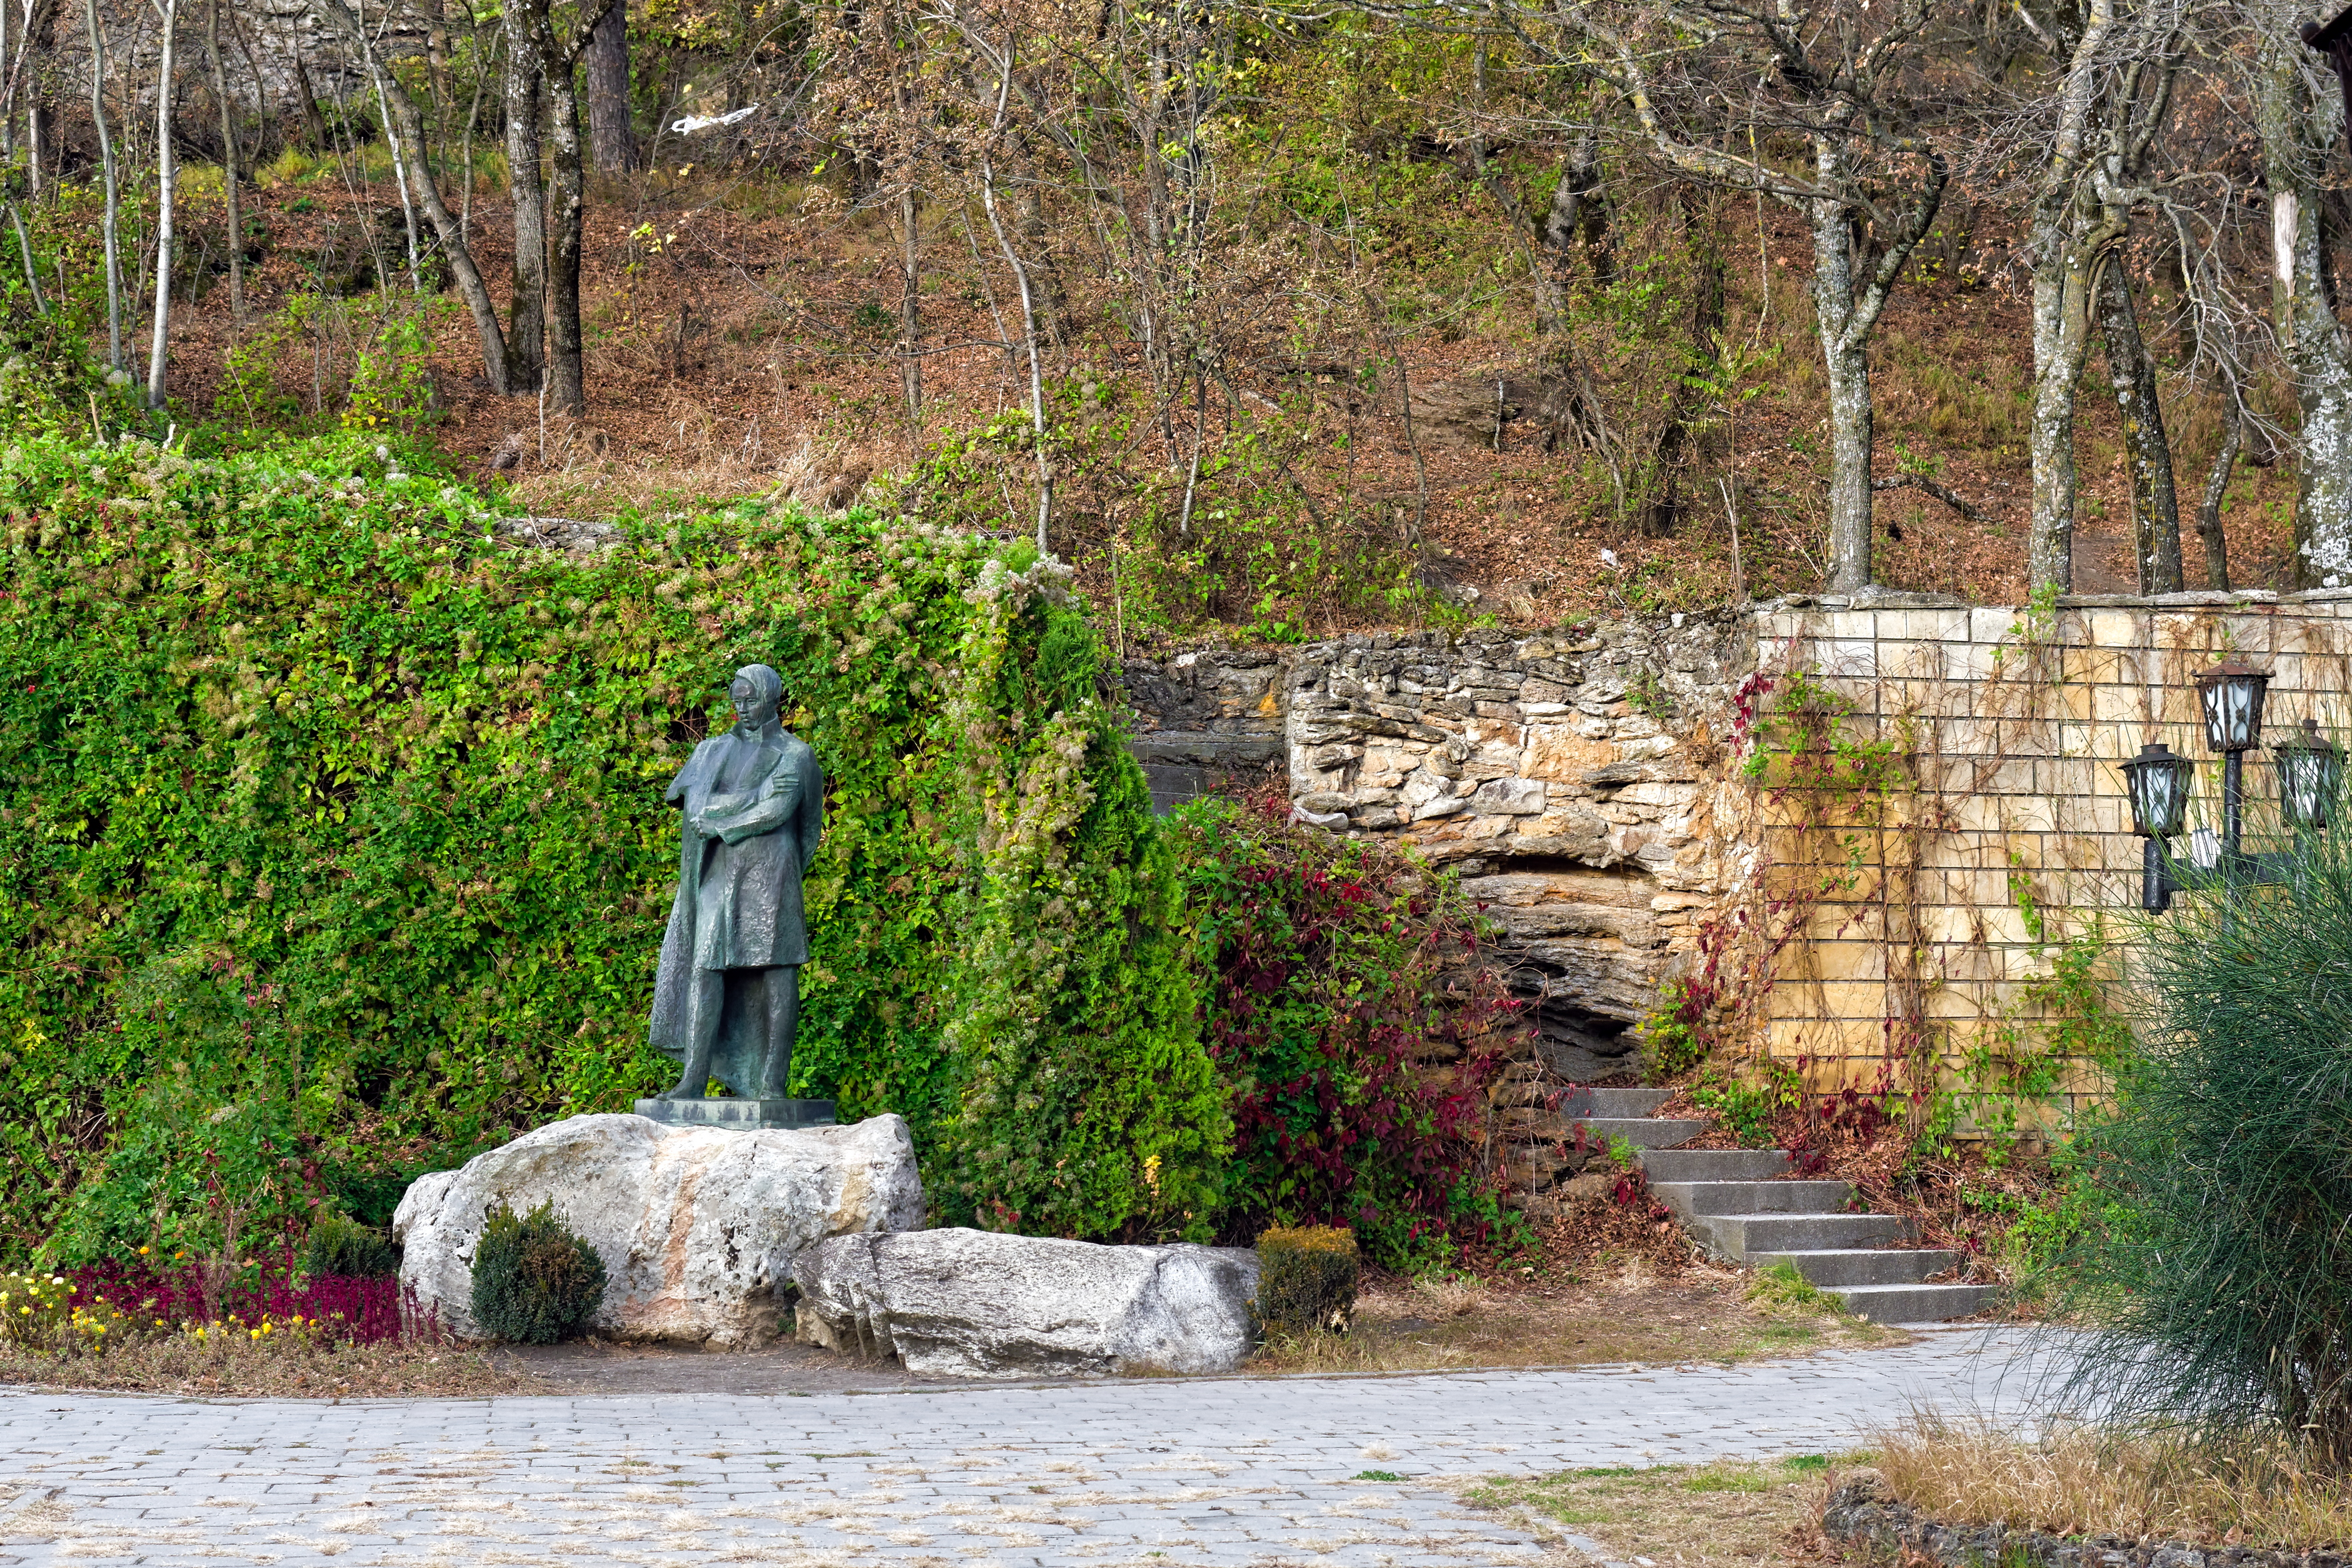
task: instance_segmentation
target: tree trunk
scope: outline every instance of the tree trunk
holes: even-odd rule
[[[310,152],[317,153],[327,151],[331,142],[331,134],[318,104],[317,97],[299,53],[300,41],[298,35],[291,47],[297,94]]]
[[[1869,585],[1873,579],[1873,522],[1871,475],[1874,432],[1874,411],[1868,368],[1866,335],[1850,331],[1854,295],[1853,216],[1843,203],[1819,200],[1811,204],[1815,270],[1813,295],[1827,380],[1832,461],[1829,497],[1830,589],[1851,595]]]
[[[2271,207],[2273,325],[2284,361],[2296,385],[2301,418],[2298,435],[2299,492],[2295,520],[2297,581],[2301,586],[2332,588],[2352,585],[2352,350],[2326,297],[2317,170],[2331,152],[2340,129],[2341,107],[2331,91],[2313,100],[2294,53],[2302,47],[2290,33],[2263,33],[2260,47],[2257,118]]]
[[[520,395],[541,391],[544,371],[547,265],[546,193],[541,176],[541,86],[544,66],[541,44],[546,29],[546,0],[526,0],[512,6],[507,16],[506,127],[513,232],[512,288],[507,341],[509,393]]]
[[[161,26],[156,117],[158,142],[156,151],[159,206],[156,231],[156,284],[147,392],[148,407],[160,410],[165,406],[170,312],[173,268],[176,163],[172,126],[175,55],[177,0],[161,0],[158,8]]]
[[[235,110],[228,90],[225,64],[219,45],[222,0],[213,0],[208,14],[205,44],[215,92],[220,108],[230,293],[233,330],[240,333],[244,328],[243,267],[244,238],[239,201],[240,158]]]
[[[1711,194],[1703,196],[1705,214],[1691,209],[1691,193],[1677,195],[1685,237],[1693,255],[1695,276],[1691,312],[1684,336],[1684,363],[1669,392],[1665,420],[1654,448],[1654,464],[1663,489],[1643,514],[1643,533],[1650,537],[1672,535],[1681,513],[1683,469],[1689,462],[1695,442],[1690,425],[1703,411],[1705,397],[1694,382],[1703,384],[1715,363],[1724,321],[1727,267],[1717,232],[1717,202]]]
[[[548,406],[551,411],[579,418],[586,413],[580,297],[584,204],[583,161],[578,95],[572,64],[551,36],[541,40],[551,68],[546,74],[553,178],[548,203],[551,233],[548,237]]]
[[[631,77],[625,0],[617,0],[593,27],[586,53],[586,90],[591,147],[594,166],[604,174],[622,174],[638,167],[640,153],[633,131],[630,97]]]
[[[1601,183],[1597,134],[1587,130],[1575,136],[1563,154],[1561,169],[1544,226],[1543,238],[1551,251],[1565,260],[1574,247],[1581,246],[1597,283],[1604,287],[1614,280],[1614,262],[1608,201]]]
[[[2172,458],[2158,392],[2156,369],[2139,331],[2122,256],[2110,255],[2100,279],[2101,326],[2109,373],[2122,419],[2130,482],[2139,593],[2146,595],[2180,593],[2183,584],[2180,534]]]
[[[2036,377],[2028,426],[2032,474],[2032,509],[2027,551],[2028,581],[2031,591],[2065,593],[2072,589],[2073,526],[2077,504],[2078,479],[2075,463],[2075,407],[2082,369],[2088,349],[2095,258],[2091,243],[2078,232],[2059,237],[2053,255],[2037,261],[2032,282],[2032,328]]]
[[[2222,523],[2222,512],[2228,482],[2241,448],[2243,432],[2243,415],[2237,403],[2235,384],[2229,387],[2231,405],[2225,416],[2223,437],[2204,485],[2197,526],[2204,552],[2209,590],[2227,592],[2231,587],[2226,538]]]
[[[124,371],[123,297],[120,248],[120,192],[114,151],[104,103],[104,82],[107,58],[104,32],[95,0],[83,0],[91,53],[91,110],[100,153],[104,200],[101,226],[110,339],[109,369],[117,372]]]
[[[2100,249],[2089,193],[2081,188],[2095,111],[2103,100],[2105,44],[2115,26],[2115,0],[2091,0],[2084,17],[2084,26],[2059,84],[2050,162],[2039,184],[2030,220],[2032,341],[2035,381],[2029,424],[2032,506],[2027,552],[2029,588],[2035,593],[2065,593],[2072,588],[2073,531],[2078,488],[2074,451],[2076,399],[2092,317],[2091,295]]]

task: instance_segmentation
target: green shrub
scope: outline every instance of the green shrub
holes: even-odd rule
[[[1420,1273],[1452,1263],[1465,1242],[1505,1251],[1526,1237],[1521,1220],[1497,1204],[1485,1089],[1500,1068],[1515,1009],[1486,950],[1486,928],[1457,884],[1388,847],[1346,841],[1291,822],[1287,798],[1276,789],[1242,802],[1204,797],[1189,803],[1171,818],[1212,994],[1206,1018],[1209,1045],[1233,1092],[1234,1156],[1226,1171],[1222,1235],[1243,1240],[1268,1225],[1345,1225],[1381,1267]],[[1442,1073],[1423,1066],[1429,1057],[1447,1063]]]
[[[321,1209],[309,1229],[300,1256],[301,1268],[308,1274],[365,1278],[391,1277],[399,1271],[403,1249],[381,1231],[360,1223],[333,1209]]]
[[[1360,1263],[1356,1239],[1349,1229],[1331,1226],[1270,1227],[1259,1237],[1256,1247],[1261,1269],[1254,1310],[1264,1330],[1276,1332],[1344,1331],[1349,1324],[1358,1291]]]
[[[488,1336],[500,1341],[547,1345],[576,1335],[600,1305],[606,1280],[605,1268],[595,1249],[563,1225],[547,1203],[520,1218],[503,1203],[488,1213],[477,1245],[472,1268],[472,1308],[477,1321]]]

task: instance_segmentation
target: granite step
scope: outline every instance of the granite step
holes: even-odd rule
[[[1761,1180],[1784,1174],[1790,1165],[1790,1155],[1779,1150],[1694,1149],[1649,1148],[1641,1152],[1640,1163],[1653,1184],[1706,1183]]]
[[[1959,1254],[1945,1249],[1878,1247],[1754,1253],[1745,1262],[1760,1270],[1782,1264],[1792,1265],[1806,1280],[1823,1289],[1853,1287],[1917,1284],[1930,1277],[1959,1267]]]
[[[1589,1142],[1605,1145],[1611,1138],[1622,1140],[1638,1150],[1672,1147],[1705,1131],[1708,1124],[1704,1120],[1594,1117],[1573,1118],[1573,1125],[1584,1128]]]
[[[1649,1189],[1678,1214],[1688,1216],[1766,1213],[1836,1215],[1853,1194],[1849,1183],[1834,1180],[1772,1180],[1666,1182],[1652,1181]]]
[[[1997,1290],[1992,1285],[1964,1283],[1916,1283],[1860,1285],[1825,1288],[1825,1293],[1840,1300],[1849,1312],[1877,1323],[1919,1323],[1948,1321],[1971,1315],[1988,1305]]]
[[[1908,1227],[1899,1216],[1875,1214],[1788,1213],[1752,1213],[1748,1214],[1685,1215],[1686,1227],[1716,1251],[1732,1260],[1747,1263],[1757,1255],[1847,1249],[1865,1245],[1903,1239]]]
[[[1576,1121],[1596,1117],[1607,1119],[1645,1119],[1674,1096],[1674,1089],[1575,1087],[1564,1091],[1558,1107],[1559,1113]]]

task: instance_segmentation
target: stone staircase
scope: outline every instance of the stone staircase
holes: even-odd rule
[[[1785,1262],[1857,1316],[1882,1322],[1927,1322],[1967,1316],[1983,1308],[1994,1289],[1987,1285],[1927,1282],[1928,1276],[1954,1269],[1961,1259],[1949,1250],[1889,1247],[1883,1244],[1904,1238],[1907,1225],[1896,1215],[1845,1212],[1853,1189],[1842,1180],[1786,1180],[1790,1156],[1779,1150],[1683,1149],[1678,1146],[1706,1129],[1706,1121],[1653,1117],[1673,1091],[1644,1089],[1577,1089],[1562,1100],[1560,1114],[1597,1142],[1619,1138],[1634,1147],[1653,1194],[1676,1214],[1695,1238],[1717,1255],[1759,1269]]]

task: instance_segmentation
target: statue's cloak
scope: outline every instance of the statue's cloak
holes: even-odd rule
[[[812,748],[788,731],[738,727],[700,743],[664,797],[682,808],[679,880],[660,956],[649,1028],[650,1044],[683,1063],[688,1047],[694,970],[752,970],[805,963],[809,957],[802,893],[803,872],[821,841],[824,776]],[[757,1092],[759,1038],[731,1004],[723,1016],[710,1073],[740,1095]]]

